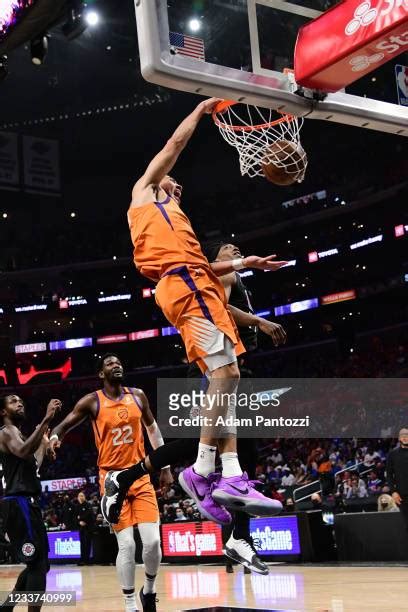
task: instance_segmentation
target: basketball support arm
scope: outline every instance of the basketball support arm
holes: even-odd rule
[[[168,35],[169,30],[166,0],[135,0],[141,67],[142,75],[146,80],[166,87],[198,94],[218,97],[260,106],[274,108],[280,112],[319,120],[345,124],[404,136],[408,136],[408,108],[385,102],[362,98],[339,92],[327,94],[323,100],[314,99],[312,91],[310,98],[295,93],[298,87],[285,75],[279,72],[270,71],[270,75],[257,74],[217,65],[170,53]]]

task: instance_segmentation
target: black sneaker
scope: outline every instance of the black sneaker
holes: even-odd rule
[[[146,594],[143,593],[143,587],[142,587],[139,593],[139,597],[143,612],[157,612],[156,603],[158,601],[157,598],[156,593]]]
[[[121,487],[116,477],[123,471],[110,471],[106,474],[105,481],[105,492],[101,500],[101,513],[106,521],[111,524],[116,524],[118,523],[124,500],[125,500],[128,488]]]
[[[236,539],[231,535],[225,546],[225,554],[232,559],[243,565],[245,567],[254,572],[266,575],[269,573],[268,567],[258,556],[252,541],[248,541],[245,539]]]

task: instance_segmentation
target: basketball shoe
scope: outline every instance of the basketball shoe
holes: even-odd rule
[[[143,612],[155,612],[157,611],[156,602],[158,601],[157,598],[156,593],[152,593],[144,594],[143,591],[143,587],[142,587],[139,593],[139,597]]]
[[[200,513],[208,519],[220,524],[226,525],[232,522],[232,518],[230,513],[212,497],[211,492],[215,484],[219,478],[218,474],[213,473],[206,477],[200,475],[195,472],[193,467],[189,467],[179,474],[179,483],[182,488],[195,502]]]
[[[121,486],[116,477],[124,470],[120,471],[110,471],[106,474],[105,481],[105,491],[101,500],[101,513],[106,521],[111,524],[116,524],[118,523],[124,500],[125,500],[128,488]]]
[[[241,564],[246,568],[260,574],[267,575],[269,572],[268,568],[264,562],[258,556],[253,543],[252,539],[247,540],[245,539],[235,539],[232,534],[225,545],[225,555]]]
[[[269,516],[279,514],[283,507],[279,501],[268,498],[254,488],[257,481],[250,481],[245,471],[242,475],[226,478],[221,476],[213,488],[211,493],[213,500],[231,510],[240,510],[254,516]]]

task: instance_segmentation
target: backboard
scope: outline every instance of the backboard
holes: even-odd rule
[[[144,78],[153,83],[183,91],[224,98],[275,109],[281,112],[320,120],[336,122],[408,136],[408,108],[397,105],[394,64],[405,64],[403,55],[355,83],[345,92],[330,93],[322,100],[313,99],[312,92],[306,92],[306,97],[295,93],[298,88],[291,78],[282,73],[284,68],[293,68],[294,49],[299,28],[339,2],[334,0],[199,0],[135,0],[141,67]]]

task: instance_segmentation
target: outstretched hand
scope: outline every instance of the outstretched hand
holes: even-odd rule
[[[50,422],[54,417],[56,413],[56,412],[60,411],[62,406],[62,402],[58,399],[51,399],[49,403],[46,410],[46,414],[44,420],[46,422]]]
[[[271,337],[274,345],[276,347],[282,344],[285,344],[287,339],[286,333],[281,325],[273,322],[266,319],[260,319],[258,326],[260,330]]]
[[[50,460],[55,460],[56,458],[56,451],[61,445],[61,441],[55,438],[53,438],[49,443],[47,447],[47,455]]]
[[[243,263],[246,268],[252,268],[256,269],[265,270],[275,271],[288,264],[288,261],[276,261],[276,255],[272,255],[265,257],[259,257],[254,255],[243,258]]]

